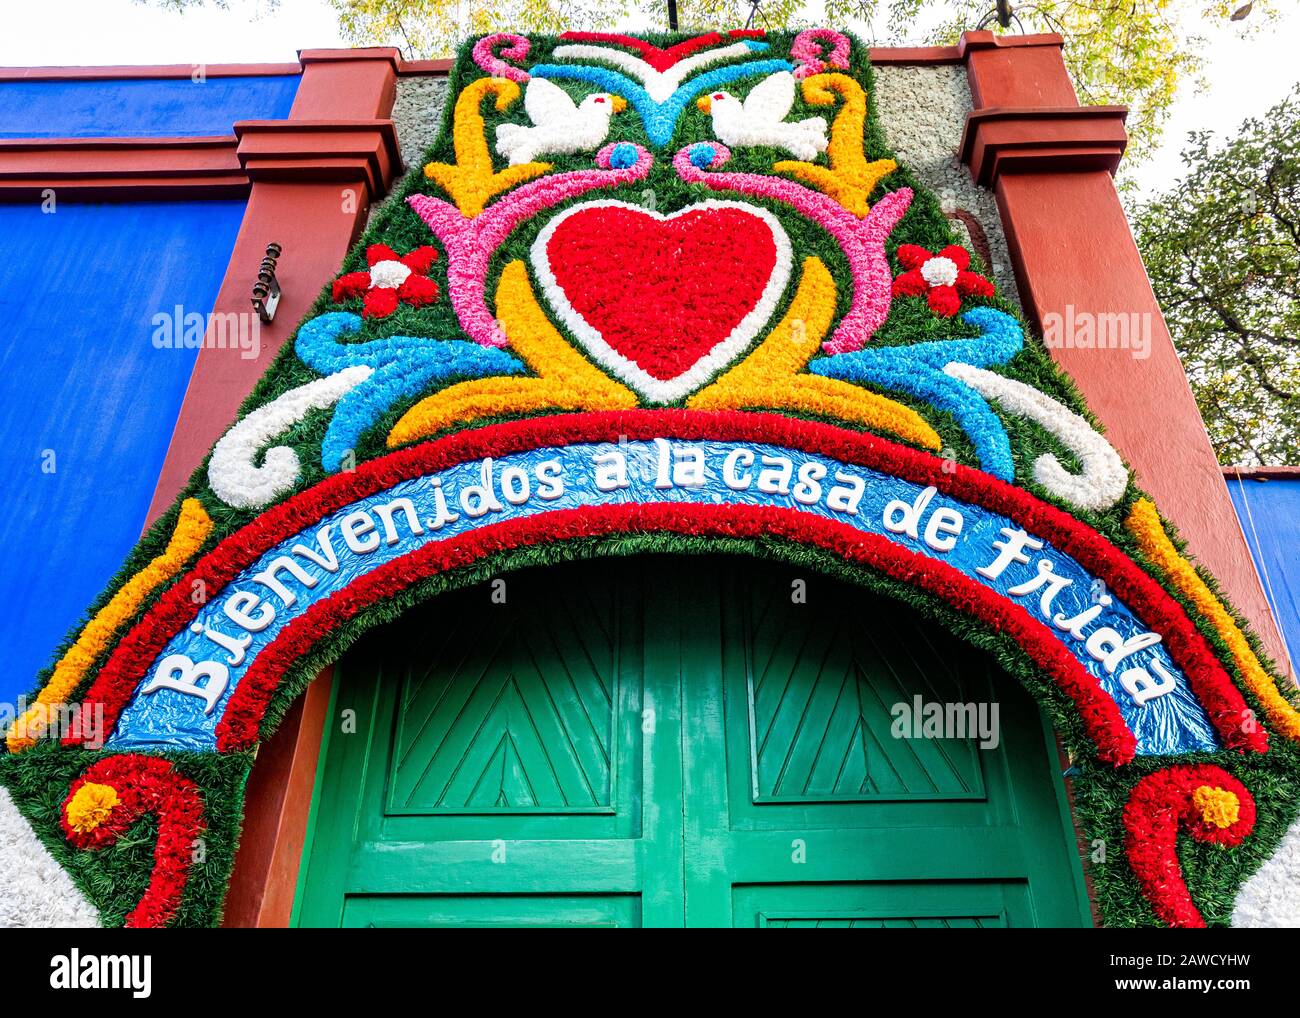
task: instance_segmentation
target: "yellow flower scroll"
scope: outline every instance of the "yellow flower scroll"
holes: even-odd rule
[[[63,703],[70,697],[80,681],[124,623],[133,617],[148,595],[176,575],[202,545],[212,531],[213,524],[200,502],[190,497],[183,502],[175,529],[163,553],[130,578],[86,625],[73,645],[57,663],[49,681],[39,692],[35,703],[15,720],[6,737],[9,750],[15,753],[30,749],[48,728],[50,708]]]
[[[1153,503],[1144,497],[1134,503],[1126,525],[1137,540],[1143,555],[1167,575],[1177,589],[1204,615],[1227,646],[1247,687],[1261,703],[1271,723],[1289,739],[1300,741],[1300,711],[1281,694],[1273,680],[1263,668],[1236,622],[1187,560],[1178,551],[1166,533]]]
[[[495,108],[502,113],[519,99],[520,87],[513,81],[502,78],[483,78],[465,87],[457,98],[454,115],[453,142],[457,162],[453,164],[432,162],[424,166],[425,176],[445,189],[461,213],[469,218],[478,216],[492,197],[551,170],[551,163],[527,162],[494,172],[492,158],[486,139],[481,103],[489,94],[496,97]]]
[[[784,317],[753,352],[721,377],[687,401],[688,408],[712,410],[768,409],[810,413],[857,423],[868,428],[893,434],[932,450],[942,447],[938,434],[919,414],[902,404],[852,384],[820,376],[800,373],[818,350],[834,316],[837,295],[833,279],[821,260],[810,256],[803,261],[803,274],[797,291]]]
[[[789,173],[832,198],[853,215],[862,218],[870,212],[869,197],[881,179],[898,168],[894,160],[884,159],[867,162],[863,150],[863,137],[868,108],[866,94],[853,78],[844,74],[826,73],[810,76],[802,81],[802,92],[806,101],[819,107],[834,104],[837,96],[842,97],[843,104],[833,123],[827,152],[830,168],[809,162],[789,160],[777,162],[773,168],[776,172]]]

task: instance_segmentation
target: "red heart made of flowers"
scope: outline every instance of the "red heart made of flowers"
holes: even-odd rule
[[[777,219],[766,210],[743,203],[713,200],[691,205],[667,216],[615,200],[576,205],[547,224],[534,243],[530,255],[548,303],[592,358],[649,400],[666,403],[695,391],[738,356],[773,315],[791,274],[791,245]]]

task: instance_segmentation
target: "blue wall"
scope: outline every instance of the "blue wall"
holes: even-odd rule
[[[297,75],[210,78],[199,84],[187,79],[124,79],[101,81],[21,81],[0,83],[0,138],[217,136],[231,134],[234,121],[252,119],[280,119],[288,116],[301,76]]]
[[[152,317],[177,305],[206,315],[212,309],[244,211],[243,201],[82,205],[60,203],[55,214],[43,214],[36,204],[0,206],[0,527],[0,703],[32,690],[36,673],[125,560],[139,537],[198,351],[154,348]],[[43,450],[53,450],[55,473],[43,473]]]
[[[1268,598],[1284,636],[1293,664],[1300,668],[1300,478],[1263,480],[1229,478],[1228,486]]]

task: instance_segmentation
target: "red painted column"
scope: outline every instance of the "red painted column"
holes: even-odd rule
[[[149,510],[150,523],[170,505],[214,443],[234,419],[241,404],[318,295],[323,284],[337,273],[344,255],[360,233],[372,201],[383,195],[400,168],[395,129],[388,117],[395,94],[397,50],[381,48],[353,50],[309,50],[300,54],[304,74],[287,121],[250,121],[235,125],[239,160],[252,184],[248,205],[213,312],[252,315],[251,289],[268,243],[283,245],[277,273],[283,292],[274,322],[259,326],[259,355],[246,358],[241,350],[205,347],[200,351]],[[223,252],[195,252],[195,257],[224,257]]]
[[[1132,349],[1052,347],[1051,354],[1073,380],[1115,447],[1134,469],[1139,482],[1188,543],[1188,551],[1216,576],[1225,594],[1258,632],[1266,651],[1285,672],[1289,667],[1286,649],[1273,618],[1193,396],[1155,298],[1111,176],[1124,148],[1123,109],[1112,107],[1080,108],[1064,64],[1059,35],[1000,39],[987,32],[966,33],[961,44],[975,105],[967,124],[961,152],[977,181],[995,190],[1026,315],[1044,334],[1045,321],[1080,322],[1080,316],[1136,315],[1149,330],[1149,354],[1136,358]]]
[[[251,289],[268,243],[277,242],[284,248],[276,270],[283,294],[273,323],[261,326],[259,355],[245,359],[240,351],[205,346],[199,354],[149,510],[150,523],[171,504],[214,443],[235,419],[239,408],[362,231],[371,202],[382,196],[401,168],[395,129],[389,117],[395,96],[398,51],[393,48],[302,52],[303,77],[287,121],[247,121],[234,125],[237,159],[252,186],[245,214],[213,311],[252,314]],[[226,901],[225,926],[286,926],[290,918],[330,688],[328,672],[319,677],[260,751],[248,783],[243,833]]]

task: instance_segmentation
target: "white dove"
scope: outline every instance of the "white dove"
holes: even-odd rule
[[[828,147],[825,118],[815,117],[792,123],[784,123],[792,108],[795,95],[796,80],[791,72],[781,71],[769,76],[756,85],[742,101],[725,91],[715,91],[697,100],[697,107],[712,116],[713,130],[718,139],[729,146],[773,146],[785,149],[798,159],[810,161]]]
[[[525,85],[524,108],[533,125],[501,124],[496,128],[496,151],[514,165],[531,162],[541,155],[591,151],[599,148],[608,136],[611,115],[626,108],[626,99],[609,93],[597,93],[586,97],[578,104],[560,87],[545,79],[534,77]]]

